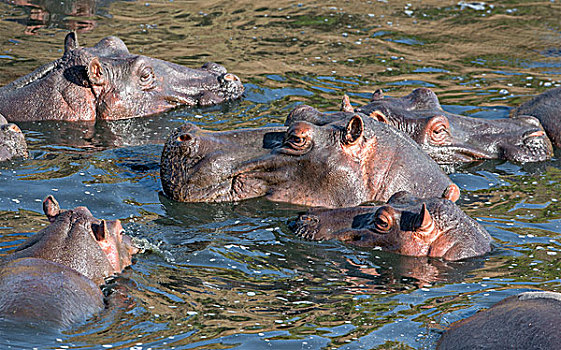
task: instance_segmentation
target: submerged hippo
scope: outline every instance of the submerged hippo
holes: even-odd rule
[[[536,162],[550,159],[553,154],[552,145],[537,119],[526,115],[513,118],[490,120],[474,118],[446,112],[442,109],[435,93],[427,88],[418,88],[408,95],[400,98],[384,97],[380,89],[374,92],[370,103],[355,110],[397,128],[411,136],[438,164],[449,164],[487,159],[503,159],[518,162]],[[352,111],[353,107],[344,99],[343,110]]]
[[[104,305],[104,296],[99,286],[104,284],[104,278],[120,272],[131,263],[131,256],[137,252],[128,236],[124,235],[120,220],[108,221],[95,219],[86,207],[78,207],[72,210],[62,211],[53,196],[48,196],[43,203],[44,211],[51,224],[28,239],[12,254],[0,261],[0,320],[57,329],[67,328],[73,324],[84,320],[103,309]]]
[[[556,147],[561,147],[561,88],[554,88],[543,93],[535,97],[529,101],[521,105],[513,111],[512,116],[514,118],[518,118],[524,116],[531,116],[535,117],[540,121],[548,136]]]
[[[302,215],[289,225],[296,234],[310,240],[318,240],[337,239],[350,244],[368,247],[380,247],[384,250],[410,256],[437,257],[453,261],[485,254],[491,250],[491,237],[483,227],[468,216],[453,202],[457,189],[452,184],[440,198],[418,198],[407,192],[398,192],[391,197],[386,204],[380,207],[366,206],[337,209],[313,209]]]
[[[373,200],[386,200],[396,191],[407,190],[419,196],[428,196],[440,194],[452,183],[435,162],[431,159],[406,135],[389,126],[375,121],[359,113],[340,112],[337,121],[321,126],[303,121],[296,121],[285,127],[250,129],[222,132],[204,131],[191,124],[185,124],[171,133],[164,146],[161,159],[161,179],[164,192],[174,200],[188,202],[210,202],[235,201],[263,196],[271,200],[313,206],[335,207],[350,206]],[[459,197],[459,189],[455,186],[454,197]]]
[[[454,323],[446,333],[440,339],[437,346],[437,350],[470,350],[474,349],[487,350],[518,349],[533,349],[552,350],[561,349],[561,293],[536,291],[522,293],[505,299],[486,310],[478,313],[466,319]]]
[[[8,123],[6,119],[0,114],[0,161],[4,161],[16,158],[27,158],[28,155],[27,146],[24,135],[18,126],[12,123]]]
[[[106,37],[93,47],[79,47],[76,33],[69,33],[65,39],[65,52],[61,58],[42,66],[31,73],[5,86],[0,89],[0,112],[10,121],[62,120],[69,121],[93,121],[97,119],[113,120],[145,116],[165,111],[180,105],[197,106],[207,106],[240,97],[244,90],[239,78],[233,74],[227,73],[225,68],[215,63],[208,63],[199,69],[193,69],[165,61],[130,53],[123,41],[116,37]]]

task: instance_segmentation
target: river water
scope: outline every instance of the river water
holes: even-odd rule
[[[561,164],[557,159],[544,163],[523,165],[500,161],[489,161],[457,169],[450,177],[462,188],[461,208],[484,225],[494,238],[495,250],[487,256],[456,263],[399,256],[375,250],[350,247],[338,242],[306,242],[292,235],[285,223],[305,208],[260,199],[226,204],[188,204],[172,202],[161,194],[158,164],[164,138],[185,120],[212,130],[279,125],[293,107],[304,102],[323,111],[337,111],[342,93],[348,94],[356,107],[367,102],[375,89],[382,88],[387,95],[402,96],[417,87],[432,87],[446,110],[480,118],[506,118],[512,108],[561,82],[561,6],[558,1],[459,2],[455,1],[181,1],[15,1],[0,2],[0,82],[1,86],[62,55],[64,37],[69,30],[77,30],[81,45],[90,46],[109,34],[123,38],[130,51],[194,67],[211,60],[222,64],[244,81],[247,90],[241,102],[203,110],[183,108],[153,117],[92,125],[53,123],[21,124],[30,147],[31,159],[0,164],[0,255],[8,254],[22,241],[46,225],[40,201],[53,193],[64,209],[86,204],[96,217],[123,220],[126,231],[148,247],[123,274],[111,281],[105,291],[110,295],[108,311],[59,335],[36,331],[0,330],[0,348],[27,349],[431,349],[445,327],[518,292],[536,289],[560,291],[560,270]]]

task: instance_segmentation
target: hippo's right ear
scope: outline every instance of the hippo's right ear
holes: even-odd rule
[[[105,239],[107,230],[107,225],[105,220],[101,220],[101,224],[92,223],[91,227],[94,234],[95,239],[98,241],[102,241]]]
[[[454,184],[450,184],[445,190],[442,196],[443,199],[447,199],[453,202],[455,202],[459,199],[460,195],[460,190],[458,186]]]
[[[377,110],[371,112],[369,116],[370,117],[378,121],[386,124],[390,124],[388,119],[381,111]]]
[[[65,54],[79,47],[79,45],[76,32],[71,32],[66,35],[64,42],[65,52]]]
[[[103,66],[97,57],[94,57],[89,63],[87,70],[88,79],[92,84],[101,86],[106,84],[107,80]]]
[[[378,89],[372,94],[371,99],[371,101],[374,101],[383,99],[383,93],[382,89]]]
[[[50,222],[54,222],[55,218],[60,212],[60,208],[59,204],[56,200],[52,195],[49,195],[43,202],[43,210],[45,215],[46,215]]]
[[[349,96],[345,94],[342,99],[341,106],[341,111],[346,112],[353,113],[354,111],[354,109],[351,104]]]

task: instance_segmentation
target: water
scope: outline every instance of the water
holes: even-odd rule
[[[0,4],[0,81],[2,85],[61,55],[63,39],[69,29],[78,30],[81,45],[92,45],[107,35],[118,35],[132,51],[194,67],[212,59],[242,78],[248,89],[242,101],[205,110],[178,109],[156,117],[90,125],[56,123],[22,124],[31,150],[31,160],[0,164],[0,255],[9,254],[19,243],[47,224],[41,212],[41,200],[52,193],[65,209],[86,204],[97,218],[120,218],[131,235],[149,242],[150,249],[137,257],[134,265],[108,284],[105,293],[110,294],[108,310],[74,329],[55,334],[9,329],[0,330],[0,348],[163,349],[370,349],[375,348],[432,349],[444,327],[517,292],[535,289],[559,291],[561,203],[561,163],[556,159],[545,163],[522,165],[494,160],[457,169],[451,177],[462,188],[461,208],[484,225],[496,241],[493,254],[458,263],[407,257],[330,242],[317,243],[300,240],[289,231],[285,223],[305,208],[262,200],[220,204],[176,204],[160,194],[159,157],[166,134],[186,120],[212,130],[278,125],[296,104],[307,103],[327,112],[337,110],[342,93],[348,93],[355,106],[366,103],[375,89],[382,88],[388,95],[401,96],[420,86],[433,88],[448,111],[489,119],[507,117],[511,109],[527,99],[561,83],[561,5],[556,1],[531,2],[353,1],[306,2],[276,1],[200,2],[174,1],[32,1],[27,5],[15,5],[11,0]]]

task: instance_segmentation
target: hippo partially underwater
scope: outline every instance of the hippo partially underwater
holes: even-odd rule
[[[470,317],[452,324],[448,331],[440,339],[437,346],[437,350],[471,350],[475,349],[484,350],[518,349],[561,350],[561,294],[555,292],[534,291],[523,293],[506,298],[485,311],[481,311]]]
[[[24,135],[18,126],[12,123],[8,123],[6,119],[0,114],[0,162],[17,158],[27,158],[28,156],[27,144]]]
[[[485,254],[491,250],[491,237],[483,227],[464,213],[452,200],[456,189],[449,187],[441,197],[419,198],[407,192],[397,192],[382,206],[364,206],[335,209],[312,209],[288,225],[297,235],[310,240],[320,240],[337,239],[349,244],[366,247],[379,247],[383,250],[410,256],[421,256],[434,257],[455,261]]]
[[[381,90],[374,91],[370,104],[354,109],[347,98],[343,99],[342,110],[350,112],[354,111],[363,113],[381,122],[389,124],[406,133],[420,145],[438,164],[448,164],[468,162],[487,159],[503,159],[522,163],[544,161],[552,158],[553,152],[551,143],[538,120],[532,116],[518,115],[512,118],[489,120],[463,116],[447,112],[442,109],[435,93],[427,88],[418,88],[408,95],[399,98],[384,97]],[[293,118],[303,120],[312,120],[316,123],[327,123],[333,121],[333,115],[318,112],[312,109],[304,109],[297,112]]]
[[[189,202],[211,202],[234,201],[264,196],[270,200],[312,206],[337,207],[351,206],[374,200],[385,201],[395,192],[406,190],[418,196],[430,196],[439,195],[452,183],[435,162],[429,157],[407,136],[392,127],[375,121],[359,113],[340,112],[335,122],[320,126],[304,121],[295,121],[287,127],[273,127],[222,132],[204,131],[191,124],[186,124],[173,131],[165,143],[161,159],[161,180],[164,192],[174,200]],[[453,197],[457,199],[459,195],[459,188],[453,184]]]
[[[111,221],[95,219],[86,207],[78,207],[72,210],[61,210],[53,196],[48,196],[43,203],[44,211],[51,224],[28,239],[11,254],[0,260],[0,321],[55,330],[66,329],[75,323],[84,321],[104,308],[104,296],[99,286],[103,285],[105,278],[120,272],[131,263],[131,257],[139,250],[132,245],[130,237],[123,234],[123,230],[119,220]]]
[[[67,121],[94,121],[98,119],[113,120],[145,116],[162,112],[181,105],[194,106],[207,106],[238,98],[243,94],[244,88],[239,78],[235,75],[227,72],[224,67],[215,63],[207,63],[199,69],[193,69],[169,62],[140,55],[131,54],[122,40],[113,36],[104,38],[93,47],[79,47],[76,34],[72,32],[65,37],[63,57],[46,64],[27,75],[16,80],[0,89],[0,112],[10,121],[62,120]]]

